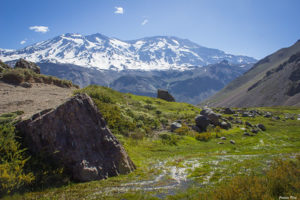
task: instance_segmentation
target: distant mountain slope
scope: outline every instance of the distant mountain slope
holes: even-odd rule
[[[231,81],[244,73],[253,65],[251,64],[231,64],[225,61],[223,62],[202,67],[183,71],[173,70],[154,70],[150,71],[136,70],[124,70],[120,71],[108,70],[99,70],[96,68],[87,68],[70,64],[38,63],[41,68],[41,73],[58,77],[62,79],[70,80],[81,87],[84,87],[93,84],[110,87],[118,91],[131,93],[139,95],[152,96],[152,97],[156,96],[157,88],[166,89],[170,91],[177,101],[186,102],[196,104],[200,101],[212,95],[221,89]]]
[[[146,73],[133,73],[122,75],[111,83],[110,87],[118,91],[127,92],[139,95],[156,96],[157,88],[166,89],[175,97],[176,101],[185,102],[196,104],[200,101],[212,95],[221,89],[232,80],[241,75],[253,65],[242,66],[230,64],[224,60],[223,62],[191,70],[181,71],[154,71]]]
[[[286,105],[291,105],[300,106],[300,40],[290,47],[281,49],[259,61],[246,73],[230,83],[225,88],[209,99],[201,103],[216,107],[222,106],[239,107],[254,107],[263,106]]]
[[[86,67],[93,67],[98,69],[113,70],[144,70],[148,71],[153,70],[185,70],[191,67],[208,65],[220,62],[225,59],[234,64],[244,64],[257,62],[254,58],[243,56],[235,56],[216,49],[207,48],[199,45],[188,40],[175,37],[163,36],[150,37],[137,40],[127,41],[122,41],[114,38],[110,38],[99,33],[85,36],[78,34],[69,34],[61,35],[49,40],[43,41],[19,50],[10,50],[0,49],[0,59],[5,62],[15,60],[21,58],[38,63],[46,63],[71,64]]]

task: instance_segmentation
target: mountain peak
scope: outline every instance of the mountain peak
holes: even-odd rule
[[[203,47],[189,40],[171,36],[158,36],[148,37],[136,40],[124,41],[114,38],[110,38],[100,33],[97,33],[85,36],[77,33],[67,33],[60,36],[44,41],[35,44],[22,49],[9,52],[5,51],[1,51],[0,58],[4,61],[10,61],[23,58],[33,62],[49,62],[71,64],[88,67],[95,67],[100,69],[135,70],[144,70],[148,71],[155,70],[185,70],[192,66],[196,66],[200,67],[205,65],[217,63],[225,59],[232,63],[252,63],[256,61],[254,58],[243,56],[236,56],[227,54],[220,50]]]

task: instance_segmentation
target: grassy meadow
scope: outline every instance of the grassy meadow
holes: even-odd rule
[[[267,118],[260,115],[253,117],[239,117],[243,124],[232,123],[232,128],[228,130],[217,128],[209,128],[206,133],[197,133],[190,128],[195,124],[194,118],[200,113],[201,109],[192,105],[184,103],[168,102],[155,98],[120,93],[106,87],[94,86],[89,86],[74,93],[88,93],[93,99],[112,131],[123,145],[137,167],[133,173],[103,180],[84,183],[76,183],[71,181],[56,187],[52,187],[46,184],[38,187],[25,186],[22,193],[15,192],[3,197],[5,199],[152,199],[266,199],[276,199],[280,196],[294,196],[300,198],[300,136],[300,120],[296,119],[300,112],[300,108],[288,107],[256,108],[248,108],[247,110],[258,110],[263,112],[268,111],[281,119]],[[250,132],[251,128],[245,125],[246,121],[254,125],[261,123],[265,125],[266,129],[250,136],[243,136],[244,132]],[[183,126],[175,131],[170,133],[170,123],[179,120]],[[12,114],[0,116],[1,121],[6,122],[5,116],[12,118]],[[222,114],[225,119],[233,115]],[[296,115],[296,117],[286,117]],[[225,136],[225,140],[220,139]],[[233,140],[235,144],[229,142]]]

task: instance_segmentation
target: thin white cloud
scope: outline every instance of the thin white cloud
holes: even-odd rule
[[[26,40],[23,40],[19,43],[22,45],[26,43]]]
[[[115,7],[115,9],[116,9],[114,13],[117,14],[123,14],[124,13],[124,9],[121,7]]]
[[[32,26],[30,27],[29,28],[29,29],[34,31],[37,32],[45,33],[49,31],[49,28],[46,26]]]
[[[142,23],[141,24],[143,27],[145,25],[149,22],[148,19],[144,19]]]

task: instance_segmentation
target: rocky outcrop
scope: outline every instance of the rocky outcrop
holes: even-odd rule
[[[42,153],[61,163],[70,174],[74,180],[83,181],[87,181],[103,179],[112,176],[129,173],[135,169],[135,165],[131,160],[120,143],[107,127],[105,121],[90,97],[85,94],[79,94],[69,99],[64,103],[55,109],[49,109],[34,115],[29,119],[20,123],[16,126],[22,135],[26,144],[31,152],[37,154]]]
[[[36,73],[40,74],[40,67],[33,62],[27,61],[21,58],[21,59],[18,60],[15,65],[15,68],[18,68],[29,69],[35,72]]]
[[[166,90],[164,90],[158,89],[157,94],[157,98],[158,98],[171,102],[175,102],[175,100],[173,96]]]

